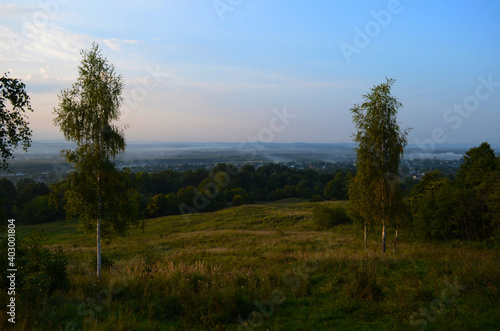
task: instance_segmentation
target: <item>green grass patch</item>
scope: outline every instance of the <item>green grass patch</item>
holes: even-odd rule
[[[399,236],[398,252],[382,256],[378,229],[369,232],[369,252],[364,251],[362,229],[349,224],[339,225],[329,230],[317,231],[313,219],[313,208],[319,204],[333,208],[346,203],[329,201],[314,203],[293,199],[284,201],[235,207],[209,213],[164,217],[146,220],[144,231],[135,229],[103,246],[103,277],[98,284],[95,279],[95,234],[78,232],[76,222],[61,221],[35,227],[18,227],[20,235],[33,228],[42,229],[49,238],[45,244],[52,249],[62,246],[69,259],[68,271],[70,287],[31,302],[18,293],[17,322],[13,329],[52,330],[180,330],[191,329],[225,330],[249,329],[276,330],[358,330],[419,329],[425,324],[428,330],[449,329],[498,330],[500,269],[497,250],[466,244],[447,243],[429,244],[417,242],[402,230]],[[1,308],[0,323],[1,328],[13,327],[6,321],[5,309]],[[0,295],[1,303],[9,299],[4,290]]]

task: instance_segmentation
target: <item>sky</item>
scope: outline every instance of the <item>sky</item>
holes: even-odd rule
[[[499,1],[440,1],[408,0],[372,1],[236,0],[111,0],[107,1],[47,0],[4,2],[0,3],[0,75],[7,71],[25,83],[34,111],[28,115],[34,139],[63,139],[62,133],[53,124],[54,110],[59,104],[58,94],[76,81],[82,51],[97,41],[104,54],[124,80],[122,115],[118,125],[125,128],[126,141],[198,142],[351,142],[354,128],[350,111],[373,86],[385,82],[387,76],[397,79],[391,92],[403,105],[398,114],[400,126],[413,128],[407,141],[428,150],[441,144],[460,143],[479,144],[484,141],[500,144],[500,46]]]

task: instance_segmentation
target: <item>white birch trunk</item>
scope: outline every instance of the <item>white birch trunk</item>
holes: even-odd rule
[[[393,250],[395,254],[397,250],[397,242],[398,234],[398,230],[396,229],[395,237],[394,242],[394,246]]]
[[[100,214],[97,223],[97,280],[100,280],[101,274],[101,251],[100,232],[101,221],[100,216]]]
[[[97,280],[100,280],[101,274],[101,245],[100,238],[101,232],[100,234],[101,226],[101,207],[100,186],[100,174],[98,170],[98,210],[97,231]]]
[[[385,256],[386,250],[386,234],[385,221],[383,221],[382,236],[382,245],[383,253]]]
[[[367,244],[367,226],[365,223],[364,228],[364,243],[365,251],[369,250],[368,249]]]

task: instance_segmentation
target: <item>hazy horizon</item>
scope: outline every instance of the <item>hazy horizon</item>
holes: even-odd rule
[[[316,142],[292,142],[280,143],[276,142],[266,143],[244,141],[246,142],[200,142],[162,141],[127,141],[126,146],[126,153],[141,150],[150,150],[154,149],[159,151],[170,150],[190,150],[194,151],[202,149],[225,150],[236,150],[260,152],[272,152],[277,150],[302,151],[323,151],[335,154],[336,152],[344,150],[352,151],[355,146],[353,142],[328,143]],[[424,146],[410,143],[405,148],[405,155],[418,154],[422,156],[427,155],[431,158],[437,154],[450,153],[458,152],[463,155],[470,148],[479,146],[479,144],[467,143],[451,143],[437,144],[432,148],[428,145]],[[63,139],[50,139],[48,140],[34,140],[31,146],[26,154],[34,154],[44,153],[48,151],[52,153],[59,152],[61,148],[69,148],[74,144]],[[494,144],[490,143],[491,147],[500,155],[500,144]],[[15,155],[22,155],[26,153],[19,146],[15,151]]]
[[[245,141],[166,141],[128,140],[126,138],[126,144],[240,144],[244,143],[249,144],[261,144],[265,145],[278,144],[307,144],[330,145],[355,145],[354,141],[325,142],[315,141],[301,141],[279,142],[263,142],[255,141],[257,142]],[[471,142],[457,143],[445,143],[435,144],[435,149],[450,146],[476,147],[484,142],[488,143],[493,147],[495,146],[500,147],[500,143],[495,143],[487,141],[483,141],[478,143]],[[33,139],[32,143],[66,143],[70,144],[73,143],[62,138],[56,139]],[[413,147],[417,148],[422,145],[409,142],[406,147]],[[427,149],[429,149],[427,145]]]

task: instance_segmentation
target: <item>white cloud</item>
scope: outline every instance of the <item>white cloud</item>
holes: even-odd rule
[[[50,73],[50,67],[48,66],[44,66],[46,67],[41,67],[40,69],[40,73],[41,73],[43,78],[49,78],[50,76],[49,71]]]
[[[114,51],[120,51],[123,45],[134,45],[145,42],[143,41],[145,40],[122,40],[116,39],[112,38],[114,39],[106,39],[102,41],[107,46]]]
[[[33,14],[40,10],[40,8],[39,7],[31,6],[23,6],[11,4],[7,4],[9,5],[0,5],[0,17],[5,18],[3,17],[21,16],[25,16],[28,14]]]
[[[26,21],[21,28],[0,26],[0,61],[4,66],[15,69],[16,75],[21,77],[36,76],[47,79],[51,78],[63,80],[76,78],[76,69],[81,58],[80,53],[82,49],[88,49],[93,41],[105,45],[115,52],[121,51],[128,46],[135,45],[144,42],[140,40],[101,39],[85,34],[76,32],[51,24],[44,24],[36,25]],[[138,59],[133,60],[137,63]]]
[[[73,62],[78,59],[79,51],[90,44],[91,38],[87,35],[75,33],[51,24],[40,25],[36,25],[26,22],[23,26],[21,32],[9,27],[0,27],[0,59],[4,62],[14,62],[37,63],[37,67],[42,62],[51,62],[68,61]]]

